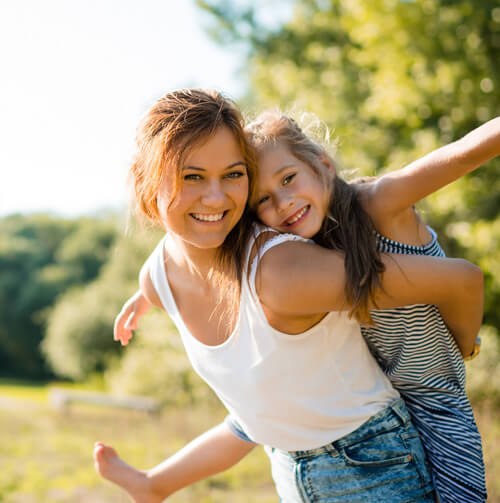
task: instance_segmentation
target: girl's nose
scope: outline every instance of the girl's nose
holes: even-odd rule
[[[289,207],[293,205],[293,199],[290,195],[285,193],[282,193],[277,195],[277,207],[279,211],[283,211],[289,208]]]
[[[212,207],[217,208],[224,204],[226,197],[221,185],[218,181],[214,181],[208,184],[201,198],[204,205]]]

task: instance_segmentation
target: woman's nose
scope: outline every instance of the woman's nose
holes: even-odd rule
[[[207,185],[206,189],[202,196],[202,203],[207,206],[215,207],[219,207],[224,204],[226,197],[221,185],[218,181],[213,181]]]

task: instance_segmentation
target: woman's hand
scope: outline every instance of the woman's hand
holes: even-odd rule
[[[132,337],[133,335],[133,330],[137,329],[139,319],[148,312],[152,305],[139,289],[132,297],[128,299],[117,316],[114,323],[114,340],[121,342],[122,346],[126,346]]]

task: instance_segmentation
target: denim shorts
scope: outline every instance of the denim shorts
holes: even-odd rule
[[[266,451],[271,461],[272,472],[281,503],[332,503],[336,502],[347,503],[434,503],[434,490],[425,455],[418,433],[412,424],[402,398],[398,400],[373,416],[360,427],[351,433],[325,446],[313,450],[288,452],[267,447]]]

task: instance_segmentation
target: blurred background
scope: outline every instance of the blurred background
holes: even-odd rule
[[[218,88],[234,99],[250,117],[263,108],[278,105],[286,110],[314,112],[339,140],[338,161],[348,175],[372,175],[399,168],[430,151],[452,141],[500,113],[500,7],[496,0],[380,0],[266,0],[200,1],[123,0],[6,0],[0,4],[2,91],[0,98],[0,461],[0,502],[127,502],[117,489],[95,476],[91,456],[94,440],[110,442],[135,466],[146,468],[159,462],[226,415],[213,396],[192,371],[169,318],[156,312],[149,315],[126,350],[112,341],[112,323],[122,304],[136,289],[138,271],[161,234],[158,230],[139,228],[127,214],[126,178],[137,122],[150,104],[165,92],[178,87]],[[481,356],[467,364],[469,392],[484,443],[490,501],[500,503],[500,311],[496,308],[500,299],[500,158],[424,200],[420,207],[423,218],[436,229],[448,255],[464,257],[480,265],[486,276],[486,302]],[[264,453],[257,449],[233,470],[172,496],[173,502],[277,502]],[[71,393],[95,391],[154,398],[161,407],[159,414],[79,402],[62,411],[51,406],[49,398],[54,387]]]

